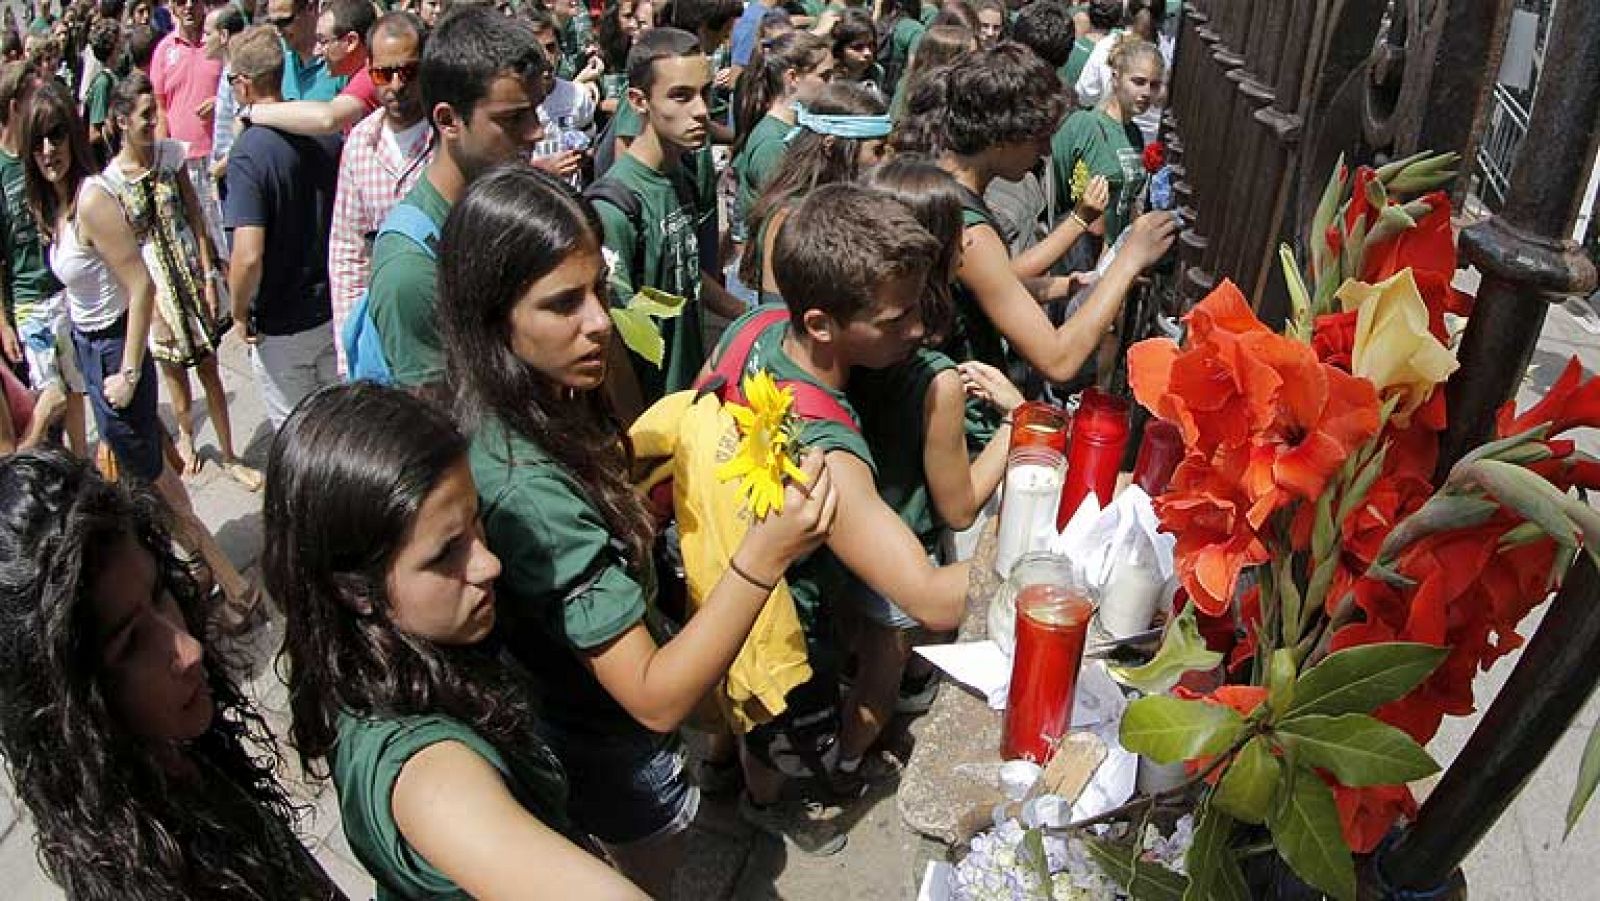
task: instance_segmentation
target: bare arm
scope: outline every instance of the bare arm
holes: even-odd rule
[[[106,378],[104,389],[108,400],[116,407],[125,406],[132,399],[133,385],[126,383],[121,374],[128,371],[138,372],[142,369],[154,308],[154,285],[140,255],[140,248],[117,200],[101,188],[86,184],[80,190],[78,205],[78,224],[85,242],[101,256],[129,299],[128,318],[121,366],[118,372]]]
[[[1043,275],[1061,259],[1088,230],[1090,225],[1100,217],[1109,201],[1109,184],[1103,176],[1097,176],[1090,180],[1083,197],[1067,217],[1062,220],[1039,242],[1012,259],[1012,270],[1018,277],[1024,279]]]
[[[1176,237],[1176,224],[1170,213],[1150,213],[1136,221],[1128,240],[1096,285],[1086,303],[1060,327],[1054,327],[1027,288],[1011,270],[1005,246],[991,227],[977,226],[967,230],[971,239],[957,274],[962,283],[974,294],[982,311],[1024,360],[1053,382],[1071,379],[1098,347],[1103,334],[1110,328],[1133,281],[1147,266],[1158,260]]]
[[[726,290],[723,284],[711,273],[702,271],[700,297],[706,308],[724,318],[732,320],[746,312],[745,304]]]
[[[981,454],[969,462],[965,431],[965,393],[960,372],[953,369],[938,373],[925,397],[923,464],[931,500],[940,520],[948,527],[959,530],[970,527],[1004,475],[1005,459],[1010,440],[1010,413],[1022,398],[1014,388],[1001,407],[1007,418]],[[981,362],[962,366],[984,366]]]
[[[884,595],[925,626],[936,631],[958,627],[965,607],[969,566],[967,562],[938,568],[930,563],[919,540],[879,495],[871,469],[858,456],[842,451],[830,451],[826,457],[838,491],[850,501],[840,505],[838,516],[827,544],[848,570],[878,593]]]
[[[228,274],[228,283],[234,321],[244,327],[249,321],[249,308],[260,286],[266,239],[266,228],[261,226],[242,226],[234,229],[233,245]],[[251,340],[245,328],[246,340]]]
[[[336,134],[360,121],[367,112],[365,105],[358,98],[341,94],[328,101],[288,101],[255,105],[251,106],[251,121],[256,124],[275,128],[292,133],[311,136]]]
[[[711,687],[726,674],[770,593],[730,568],[719,580],[684,629],[664,645],[657,646],[642,622],[581,659],[611,696],[641,724],[656,732],[671,732],[688,716]],[[795,485],[788,486],[783,514],[772,514],[750,529],[731,559],[736,567],[755,579],[774,586],[791,563],[821,543],[835,519],[837,500],[830,474],[820,454],[812,454],[803,468],[810,478],[809,498]]]
[[[538,820],[513,797],[501,775],[488,761],[461,743],[447,740],[423,749],[406,761],[395,783],[390,802],[396,824],[408,844],[427,861],[474,898],[538,901],[574,898],[615,899],[643,899],[647,896],[614,870]]]

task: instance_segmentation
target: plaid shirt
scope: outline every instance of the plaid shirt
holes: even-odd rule
[[[343,148],[329,242],[329,275],[339,372],[347,371],[341,331],[345,320],[367,287],[372,243],[378,228],[393,206],[410,191],[430,161],[434,147],[432,129],[424,126],[398,156],[384,137],[385,111],[379,107],[351,129]]]

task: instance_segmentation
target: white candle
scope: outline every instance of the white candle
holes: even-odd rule
[[[1008,578],[1012,567],[1021,556],[1034,550],[1046,550],[1055,532],[1055,524],[1063,479],[1062,467],[1036,464],[1020,464],[1008,470],[1004,489],[995,563],[997,573],[1003,578]]]
[[[1123,638],[1147,630],[1153,618],[1164,587],[1164,581],[1147,557],[1134,552],[1124,557],[1115,567],[1099,608],[1100,623],[1114,638]]]

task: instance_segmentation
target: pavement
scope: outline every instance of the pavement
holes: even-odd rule
[[[874,792],[848,812],[849,845],[833,858],[808,858],[745,826],[726,800],[703,803],[690,856],[678,876],[677,897],[686,900],[789,898],[835,900],[912,898],[930,848],[901,826],[890,787]],[[1588,731],[1600,715],[1600,704],[1594,697],[1465,866],[1471,896],[1484,899],[1600,899],[1592,873],[1600,851],[1600,809],[1595,810],[1564,840],[1564,814]],[[374,884],[352,854],[340,826],[332,785],[307,780],[287,753],[280,778],[307,811],[299,827],[307,847],[352,899],[372,898]],[[197,509],[236,563],[254,575],[261,547],[260,496],[245,492],[221,472],[213,455],[203,472],[187,481]],[[37,866],[33,830],[4,776],[0,778],[0,896],[15,901],[46,901],[63,897]],[[1549,387],[1568,355],[1577,354],[1589,372],[1600,371],[1600,340],[1562,307],[1551,310],[1521,400],[1523,405]],[[235,431],[245,443],[245,458],[263,467],[270,433],[243,348],[231,338],[221,353]],[[278,736],[287,735],[287,693],[270,662],[282,635],[281,622],[273,621],[257,637],[245,686]],[[1470,735],[1478,715],[1447,721],[1430,749],[1447,766]],[[1518,659],[1514,652],[1479,679],[1480,715]],[[203,416],[199,438],[203,454],[214,445],[214,435]],[[1579,438],[1581,448],[1600,455],[1600,437],[1590,434]],[[1522,632],[1531,634],[1538,613]]]

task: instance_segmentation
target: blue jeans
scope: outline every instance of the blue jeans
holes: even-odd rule
[[[623,845],[667,837],[687,829],[699,810],[699,789],[687,778],[683,749],[676,735],[660,735],[639,727],[622,734],[598,734],[563,727],[546,720],[537,727],[566,769],[569,786],[568,812],[578,826],[607,845]]]
[[[100,438],[112,449],[121,472],[146,483],[154,482],[160,475],[164,466],[162,430],[157,411],[158,391],[155,368],[152,357],[147,353],[144,357],[137,386],[128,407],[120,409],[113,408],[104,394],[104,378],[119,371],[123,360],[127,321],[126,314],[114,324],[101,332],[87,333],[73,327],[72,339]]]

